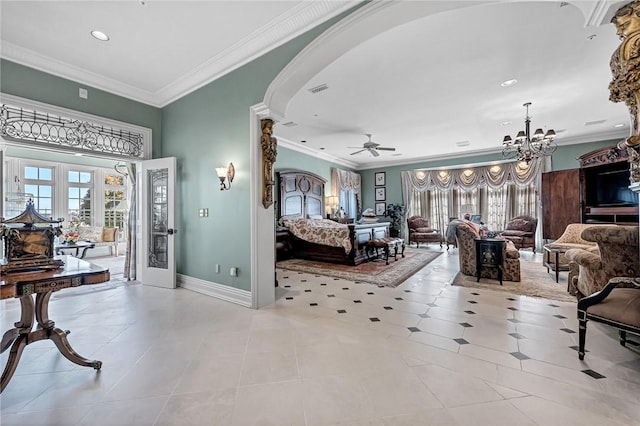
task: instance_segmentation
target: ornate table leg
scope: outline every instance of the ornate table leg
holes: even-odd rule
[[[11,347],[9,356],[0,380],[0,393],[4,390],[15,372],[24,349],[27,345],[40,340],[51,339],[64,357],[79,365],[92,367],[97,370],[101,369],[102,361],[89,360],[76,353],[70,345],[66,337],[67,332],[55,327],[54,321],[50,320],[48,314],[48,304],[53,291],[36,294],[35,306],[31,295],[20,296],[21,310],[21,320],[15,323],[15,328],[4,333],[0,347],[2,352]],[[34,323],[34,316],[39,327],[32,331]]]
[[[21,309],[21,317],[20,321],[15,323],[15,328],[9,330],[3,335],[2,344],[2,353],[11,345],[11,350],[0,380],[0,393],[4,390],[15,372],[24,349],[29,342],[30,332],[33,326],[34,314],[34,304],[32,296],[30,295],[20,297]]]
[[[44,335],[41,337],[38,336],[37,340],[44,339],[51,339],[63,356],[78,365],[92,367],[97,370],[101,369],[102,361],[86,359],[75,352],[69,343],[66,336],[68,333],[58,328],[54,328],[56,323],[48,318],[48,306],[49,300],[53,292],[37,293],[36,300],[36,309],[35,311],[36,319],[41,329],[35,331],[31,334],[38,334],[42,331]]]

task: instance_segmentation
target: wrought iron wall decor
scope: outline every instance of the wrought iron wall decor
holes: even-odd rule
[[[3,104],[0,110],[0,135],[6,138],[21,141],[31,141],[46,145],[64,146],[80,150],[130,157],[143,158],[143,135],[138,133],[106,127],[88,122],[66,118],[57,115],[28,110]]]

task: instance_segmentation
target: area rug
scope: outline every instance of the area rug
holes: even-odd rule
[[[480,282],[476,282],[477,278],[474,276],[468,276],[458,272],[451,284],[453,286],[471,287],[514,294],[568,302],[577,302],[576,297],[571,295],[566,291],[567,287],[567,273],[561,273],[560,282],[556,284],[554,271],[547,273],[547,269],[539,262],[525,260],[521,258],[521,282],[503,281],[502,287],[497,280],[481,278]]]
[[[353,266],[298,259],[290,259],[278,262],[275,267],[288,270],[345,279],[350,281],[371,283],[380,286],[396,287],[412,275],[439,256],[442,252],[406,248],[405,253],[405,258],[398,256],[397,262],[390,258],[388,266],[384,260],[379,260],[361,263],[360,265]]]

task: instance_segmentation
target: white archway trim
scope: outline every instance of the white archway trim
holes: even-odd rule
[[[423,17],[456,9],[476,6],[489,3],[496,3],[496,1],[415,2],[388,2],[371,2],[357,10],[328,29],[303,49],[280,73],[272,82],[265,93],[264,104],[269,105],[272,114],[282,117],[286,117],[287,106],[294,95],[315,75],[322,69],[356,46],[365,41],[392,28]]]
[[[262,172],[262,154],[260,142],[261,132],[260,119],[269,118],[269,108],[262,103],[250,107],[249,117],[250,129],[249,141],[250,161],[250,218],[251,224],[250,228],[251,266],[251,308],[257,309],[274,303],[275,299],[275,216],[273,206],[265,209],[262,204]]]

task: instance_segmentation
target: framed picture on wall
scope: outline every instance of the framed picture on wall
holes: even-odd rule
[[[376,172],[375,175],[375,186],[385,186],[386,184],[386,172]]]
[[[383,216],[386,210],[386,203],[384,202],[377,202],[379,203],[375,203],[375,212],[376,216]]]
[[[384,187],[376,187],[375,190],[375,201],[385,201],[386,199],[386,188]]]

